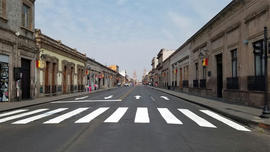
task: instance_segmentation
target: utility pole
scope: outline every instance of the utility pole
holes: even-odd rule
[[[265,83],[264,100],[264,104],[263,111],[261,117],[264,118],[270,118],[270,111],[268,103],[268,33],[267,35],[268,30],[267,27],[264,27],[264,58],[265,70],[264,75],[265,79]]]

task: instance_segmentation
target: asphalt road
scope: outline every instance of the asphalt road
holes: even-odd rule
[[[253,130],[241,124],[233,122],[228,118],[212,112],[207,109],[172,96],[144,86],[136,86],[138,87],[120,88],[65,100],[22,109],[6,113],[0,114],[0,151],[3,152],[270,152],[270,136]]]

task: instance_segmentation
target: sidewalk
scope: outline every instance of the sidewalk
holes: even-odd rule
[[[188,101],[195,104],[205,107],[223,115],[231,118],[234,120],[252,127],[258,127],[270,130],[270,119],[263,119],[259,117],[262,113],[262,109],[255,108],[246,106],[232,104],[205,98],[185,93],[177,92],[165,89],[164,89],[152,87],[150,88],[155,89],[166,93],[180,98]]]
[[[90,94],[114,89],[115,88],[111,88],[107,89],[102,89],[94,91],[90,92],[92,93],[86,92],[82,92],[69,94],[59,95],[57,96],[43,97],[30,100],[26,100],[17,102],[5,102],[1,103],[0,101],[0,112],[3,112],[27,107],[32,106],[48,103],[54,101],[61,100],[74,97]]]

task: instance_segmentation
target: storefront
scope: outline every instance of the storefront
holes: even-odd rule
[[[0,102],[8,102],[9,100],[9,86],[8,88],[9,84],[9,67],[8,65],[9,61],[9,57],[5,55],[0,55]]]

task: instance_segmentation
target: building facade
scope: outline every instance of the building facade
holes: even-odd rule
[[[57,41],[41,33],[41,30],[36,30],[36,42],[40,53],[39,55],[38,72],[39,88],[39,96],[47,96],[77,92],[85,91],[86,75],[85,69],[86,57],[84,54],[80,53],[76,50],[69,47],[61,43],[61,41]]]
[[[87,91],[92,92],[90,91],[96,90],[102,88],[102,89],[111,88],[115,86],[116,86],[118,79],[119,79],[118,76],[119,73],[109,68],[94,60],[90,58],[87,58],[86,67],[86,72],[87,76],[86,83],[86,87]]]
[[[269,86],[270,65],[268,60],[268,70],[266,79],[264,74],[265,70],[264,66],[265,60],[264,55],[264,51],[270,51],[264,49],[265,44],[264,37],[264,28],[267,27],[268,37],[270,34],[270,14],[269,10],[270,0],[234,0],[220,12],[197,32],[182,45],[175,53],[170,56],[170,70],[169,74],[171,79],[169,83],[173,88],[180,88],[180,91],[188,92],[202,96],[215,97],[223,98],[231,102],[236,102],[252,106],[261,107],[264,103],[265,83],[265,79],[268,80],[268,90],[270,89]],[[162,69],[156,68],[161,73]]]
[[[38,82],[36,79],[37,70],[35,67],[36,59],[37,61],[38,51],[35,46],[34,30],[35,28],[35,20],[34,16],[35,12],[35,0],[0,0],[0,87],[0,102],[15,101],[28,99],[36,97],[38,91],[37,86]]]

